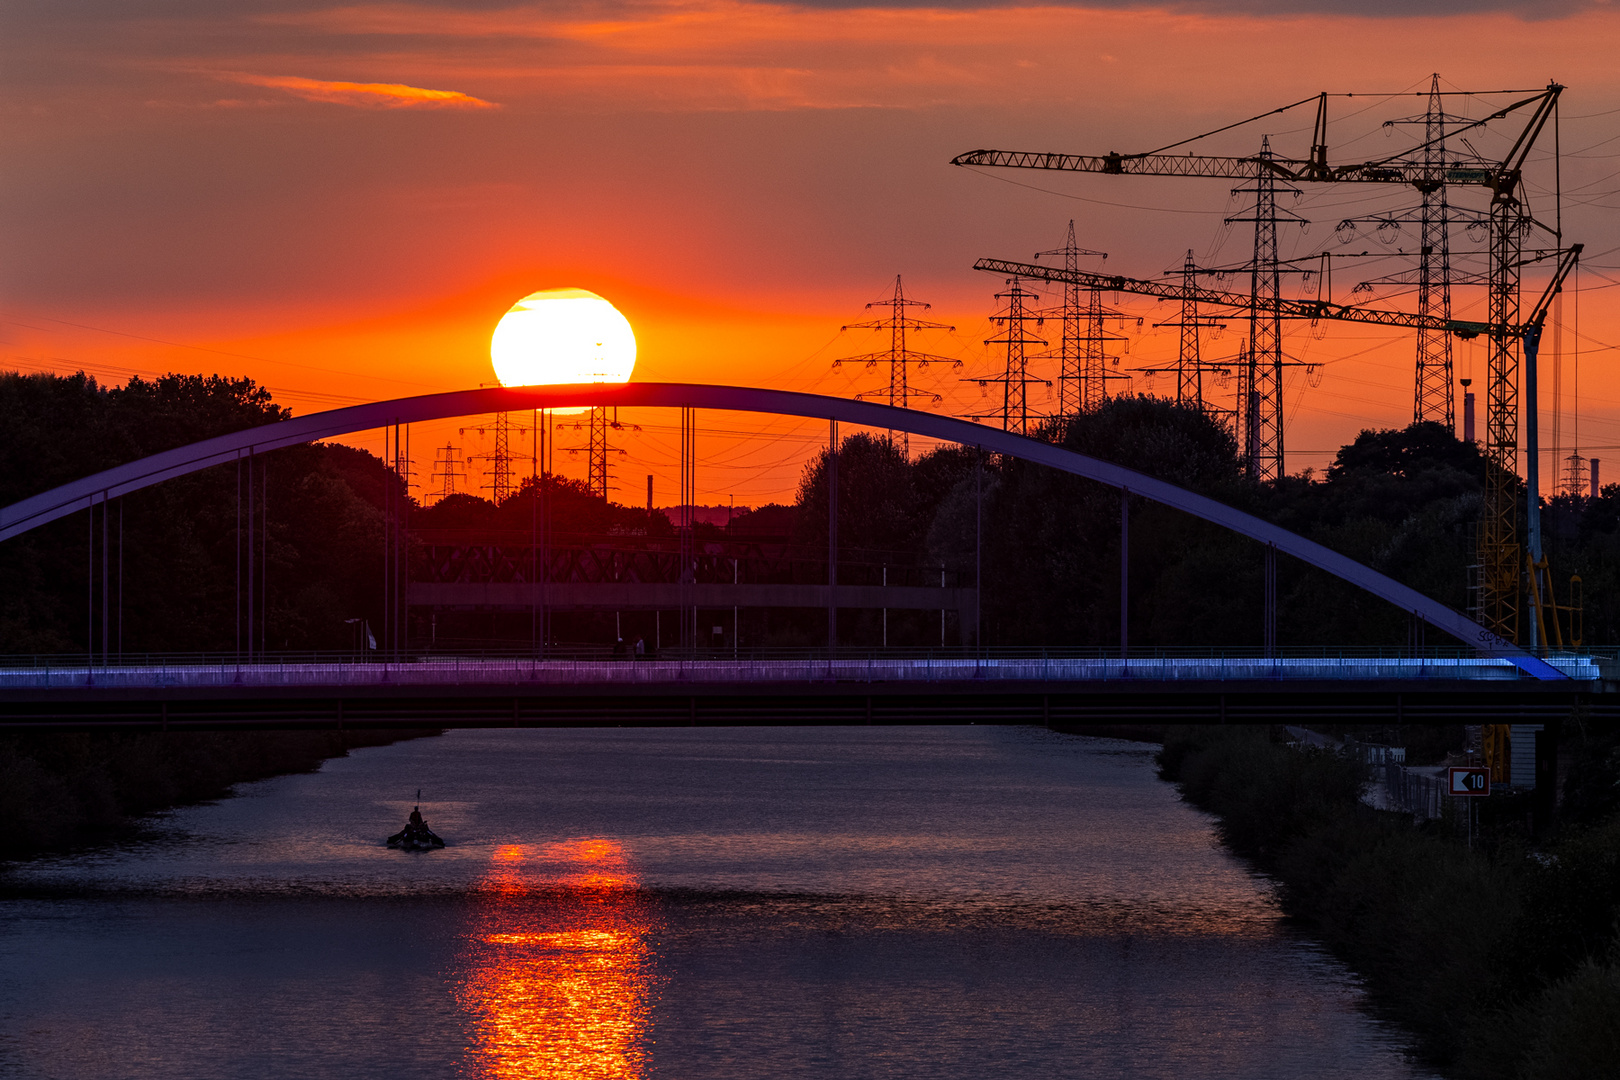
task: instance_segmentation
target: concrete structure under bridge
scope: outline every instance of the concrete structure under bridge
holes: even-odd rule
[[[727,649],[735,643],[734,615],[774,610],[825,611],[835,603],[842,610],[937,612],[941,644],[968,644],[968,630],[976,625],[978,596],[971,574],[957,567],[919,565],[908,553],[839,552],[837,586],[827,585],[827,559],[795,550],[785,537],[701,539],[683,554],[678,538],[625,536],[569,537],[563,542],[537,546],[525,536],[477,537],[449,535],[446,529],[410,533],[417,554],[404,587],[404,606],[410,614],[409,644],[419,647],[437,643],[426,621],[437,613],[624,612],[704,612],[714,619],[696,619],[700,629],[719,621]],[[664,641],[647,634],[647,647],[655,649],[681,640],[673,617]]]

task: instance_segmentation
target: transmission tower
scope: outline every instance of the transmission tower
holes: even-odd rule
[[[510,451],[510,424],[507,412],[496,413],[495,428],[495,448],[492,455],[492,473],[491,482],[493,501],[499,505],[512,491],[512,475]]]
[[[1273,157],[1268,136],[1264,136],[1256,162],[1254,186],[1234,189],[1232,194],[1252,194],[1255,201],[1251,217],[1230,217],[1226,223],[1254,223],[1254,247],[1250,267],[1249,339],[1245,363],[1241,366],[1238,414],[1240,444],[1245,448],[1250,476],[1262,481],[1280,480],[1285,474],[1283,399],[1283,354],[1280,309],[1280,278],[1277,230],[1279,215],[1276,205],[1277,173],[1269,166]],[[1284,219],[1304,225],[1304,219],[1288,213]],[[1300,190],[1284,183],[1282,190],[1298,195]]]
[[[1570,454],[1563,459],[1564,471],[1557,489],[1564,495],[1580,497],[1589,493],[1594,497],[1598,494],[1587,472],[1588,459],[1580,455],[1579,418],[1580,414],[1579,387],[1579,339],[1577,336],[1573,368],[1573,377],[1570,439],[1572,448]]]
[[[870,369],[881,362],[888,365],[888,388],[862,392],[856,395],[857,399],[885,398],[888,405],[908,409],[912,397],[926,397],[936,404],[941,400],[940,394],[912,389],[909,378],[909,366],[925,367],[931,364],[947,364],[960,368],[961,360],[917,351],[909,347],[908,335],[921,331],[934,330],[954,331],[954,327],[911,317],[905,313],[908,308],[930,309],[930,304],[905,297],[901,276],[897,274],[893,297],[865,304],[866,310],[882,307],[889,308],[889,315],[883,319],[846,325],[841,330],[862,329],[885,330],[889,332],[890,346],[887,350],[834,360],[834,368],[849,363],[862,363]],[[902,452],[909,454],[909,436],[902,435]]]
[[[495,444],[492,453],[472,455],[467,458],[468,463],[474,460],[487,460],[491,462],[490,482],[485,486],[490,489],[492,500],[498,505],[514,493],[513,472],[513,460],[511,452],[511,436],[514,430],[520,434],[526,433],[528,429],[521,426],[514,427],[507,412],[496,413],[493,427],[458,428],[458,433],[464,436],[469,430],[474,431],[480,436],[493,433]]]
[[[1015,277],[1008,280],[1008,292],[995,294],[996,300],[1005,301],[1005,307],[991,319],[993,325],[1004,328],[1003,335],[985,340],[986,345],[1003,345],[1006,349],[1006,360],[1002,375],[971,380],[983,387],[993,383],[1003,386],[1003,401],[1000,413],[1004,429],[1019,434],[1028,434],[1030,413],[1028,405],[1027,388],[1031,382],[1052,386],[1049,381],[1031,377],[1028,372],[1028,349],[1030,345],[1046,346],[1047,342],[1028,333],[1026,327],[1029,321],[1041,325],[1045,320],[1031,308],[1029,302],[1038,298],[1038,294],[1023,288],[1019,279]]]
[[[571,426],[575,431],[586,430],[586,446],[564,447],[571,456],[584,450],[588,459],[587,486],[590,493],[604,500],[608,498],[611,476],[610,455],[616,453],[622,455],[626,452],[609,444],[609,431],[640,430],[638,425],[620,423],[617,414],[617,407],[602,407],[589,408],[584,424],[558,425],[560,429]]]
[[[1124,339],[1117,335],[1107,335],[1104,326],[1105,318],[1120,314],[1103,306],[1101,288],[1084,289],[1076,283],[1064,281],[1062,305],[1055,311],[1062,318],[1062,332],[1059,350],[1058,413],[1063,416],[1097,409],[1107,398],[1107,380],[1127,377],[1108,372],[1107,341]],[[1063,256],[1065,271],[1078,271],[1081,256],[1107,258],[1107,253],[1080,248],[1076,244],[1074,222],[1070,220],[1064,247],[1051,251],[1037,253],[1035,257]]]
[[[460,456],[460,449],[453,445],[447,445],[437,451],[432,480],[440,483],[438,499],[446,498],[457,493],[458,485],[465,482],[464,464]]]
[[[607,500],[610,477],[608,431],[609,424],[607,407],[592,407],[589,414],[588,435],[588,475],[587,484],[591,492],[603,500]]]
[[[1422,191],[1420,274],[1418,305],[1419,314],[1451,318],[1449,235],[1449,220],[1445,176],[1445,119],[1437,74],[1432,75],[1430,96],[1425,121],[1425,185]],[[1452,334],[1420,327],[1417,338],[1414,422],[1436,420],[1450,429],[1455,427],[1452,349]]]
[[[1447,166],[1454,163],[1448,157],[1445,143],[1448,123],[1468,124],[1467,118],[1450,116],[1444,111],[1438,73],[1433,75],[1425,114],[1385,122],[1384,127],[1422,124],[1424,133],[1415,184],[1422,198],[1417,211],[1420,230],[1419,261],[1416,278],[1419,314],[1450,319],[1452,275],[1449,241],[1452,215],[1447,193]],[[1422,327],[1417,330],[1413,422],[1434,421],[1455,428],[1455,395],[1453,383],[1452,334]],[[1379,219],[1379,232],[1398,230],[1403,215],[1387,215]]]
[[[1576,449],[1563,459],[1563,473],[1558,488],[1559,493],[1568,496],[1584,497],[1588,492],[1590,485],[1590,478],[1587,466],[1589,460]]]
[[[1200,330],[1225,328],[1222,321],[1200,317],[1196,288],[1199,269],[1195,263],[1193,250],[1188,249],[1182,269],[1183,289],[1178,321],[1156,323],[1157,327],[1172,327],[1180,330],[1179,352],[1176,366],[1178,403],[1192,407],[1201,412],[1225,413],[1210,405],[1205,396],[1203,378],[1206,366],[1224,369],[1224,365],[1206,365],[1202,359]]]

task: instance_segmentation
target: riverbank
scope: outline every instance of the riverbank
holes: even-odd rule
[[[1582,822],[1565,822],[1550,842],[1533,846],[1522,832],[1504,828],[1471,849],[1443,822],[1416,827],[1407,817],[1372,810],[1358,801],[1362,780],[1358,765],[1334,754],[1290,747],[1279,733],[1263,727],[1171,728],[1160,754],[1161,776],[1177,783],[1187,800],[1217,815],[1224,843],[1275,878],[1286,913],[1307,923],[1319,938],[1363,976],[1376,1003],[1416,1035],[1421,1055],[1459,1080],[1572,1080],[1613,1076],[1620,1047],[1620,817],[1612,810]]]
[[[1163,743],[1166,735],[1171,729],[1169,725],[1159,724],[1080,724],[1059,722],[1048,725],[1051,730],[1067,734],[1159,744]]]
[[[345,731],[131,732],[27,732],[0,735],[0,861],[115,839],[136,829],[140,816],[177,806],[225,797],[233,785],[288,773],[313,771],[325,761],[359,747],[381,745],[437,732],[416,729]]]

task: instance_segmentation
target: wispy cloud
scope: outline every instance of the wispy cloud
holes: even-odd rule
[[[284,90],[307,100],[369,108],[449,108],[482,109],[500,108],[498,104],[457,91],[429,89],[402,84],[319,80],[293,76],[264,76],[245,73],[233,73],[223,76],[233,82]]]

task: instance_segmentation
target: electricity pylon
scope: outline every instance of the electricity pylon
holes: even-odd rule
[[[1073,282],[1064,282],[1062,303],[1054,313],[1062,319],[1062,334],[1056,355],[1060,362],[1058,381],[1058,412],[1062,417],[1095,410],[1108,398],[1107,381],[1128,377],[1108,371],[1107,342],[1125,339],[1121,335],[1107,335],[1104,325],[1105,319],[1120,314],[1103,306],[1101,289],[1086,290]],[[1099,257],[1105,261],[1108,253],[1077,247],[1074,224],[1071,219],[1063,248],[1037,253],[1035,257],[1063,256],[1065,270],[1078,271],[1080,257]]]
[[[1424,158],[1425,182],[1422,192],[1419,300],[1418,312],[1448,318],[1451,311],[1449,237],[1449,217],[1445,181],[1445,116],[1437,73],[1432,76],[1429,104],[1424,120],[1425,130]],[[1444,423],[1449,430],[1455,428],[1453,364],[1450,334],[1418,329],[1414,405],[1414,422],[1432,420]]]
[[[638,425],[620,423],[616,407],[599,406],[590,408],[583,425],[577,421],[571,425],[558,424],[559,430],[569,427],[578,432],[583,427],[587,434],[586,446],[564,447],[567,453],[574,455],[582,451],[588,453],[587,488],[591,494],[604,500],[608,498],[611,477],[610,454],[616,453],[622,455],[626,452],[609,444],[609,431],[640,430]]]
[[[1254,224],[1254,251],[1249,266],[1251,278],[1247,362],[1241,370],[1239,406],[1240,440],[1245,449],[1250,476],[1261,481],[1276,481],[1285,475],[1283,376],[1284,362],[1281,319],[1274,302],[1281,297],[1277,229],[1280,216],[1275,203],[1278,189],[1276,174],[1265,165],[1273,157],[1268,136],[1263,138],[1254,186],[1234,189],[1232,194],[1254,194],[1253,217],[1236,216],[1225,219],[1228,224],[1243,222]],[[1305,220],[1289,213],[1285,219],[1303,225]],[[1297,196],[1300,190],[1286,184],[1282,189]]]
[[[491,462],[490,482],[486,485],[491,491],[491,500],[498,505],[516,491],[513,481],[513,461],[511,453],[511,434],[514,429],[507,412],[495,413],[495,421],[492,427],[461,428],[457,432],[464,436],[469,429],[475,431],[481,436],[493,432],[496,445],[491,453],[470,456],[467,460],[487,460]],[[529,429],[519,426],[515,430],[521,435]]]
[[[915,389],[910,385],[909,366],[925,367],[931,364],[947,364],[960,368],[961,360],[913,350],[909,344],[909,336],[920,331],[937,330],[954,331],[954,327],[911,317],[905,313],[908,308],[930,309],[931,304],[905,297],[901,275],[896,275],[893,297],[865,304],[866,309],[887,307],[890,315],[882,319],[846,325],[841,330],[861,329],[888,330],[890,339],[889,349],[834,360],[834,368],[847,363],[863,363],[868,369],[885,362],[888,367],[888,383],[886,388],[857,393],[857,399],[884,398],[890,406],[909,408],[912,397],[926,397],[936,403],[942,399],[939,394]],[[909,455],[909,435],[902,435],[902,452]]]
[[[465,481],[464,464],[460,457],[460,448],[448,444],[437,451],[432,480],[440,483],[438,498],[442,499],[458,493],[458,484]]]
[[[1008,279],[1008,291],[995,294],[995,299],[1005,301],[1005,307],[991,319],[992,324],[1004,328],[1003,335],[985,340],[985,346],[1002,345],[1007,351],[1002,375],[971,379],[982,387],[999,383],[1003,388],[1003,400],[1000,412],[1004,430],[1028,435],[1030,414],[1027,391],[1028,385],[1033,382],[1051,386],[1050,381],[1032,377],[1028,373],[1029,345],[1046,346],[1048,341],[1029,334],[1025,327],[1032,321],[1039,327],[1045,319],[1032,309],[1029,302],[1038,298],[1038,294],[1023,288],[1018,276]]]
[[[1157,327],[1179,329],[1179,349],[1176,367],[1177,385],[1177,402],[1194,408],[1201,412],[1223,412],[1212,407],[1206,398],[1203,385],[1204,364],[1201,353],[1200,330],[1224,328],[1224,323],[1218,320],[1205,318],[1200,315],[1197,297],[1193,289],[1199,270],[1194,260],[1194,252],[1189,248],[1181,271],[1184,286],[1178,321],[1155,323]]]
[[[1468,125],[1467,118],[1445,113],[1438,73],[1432,75],[1427,107],[1424,114],[1384,122],[1385,127],[1422,124],[1425,137],[1414,155],[1422,173],[1415,185],[1421,196],[1415,215],[1420,229],[1417,273],[1404,273],[1375,283],[1416,283],[1419,313],[1450,318],[1453,277],[1450,254],[1450,225],[1457,216],[1469,221],[1476,216],[1464,209],[1459,216],[1450,205],[1447,190],[1449,168],[1461,163],[1446,152],[1447,124]],[[1451,335],[1421,328],[1417,330],[1413,422],[1433,421],[1455,429],[1455,397]],[[1388,244],[1415,212],[1408,210],[1375,217],[1378,237]],[[1345,219],[1335,231],[1347,240],[1353,234],[1357,219]]]
[[[492,457],[492,500],[498,505],[510,494],[512,487],[512,475],[510,453],[510,424],[507,412],[496,413],[495,434],[495,447]]]

